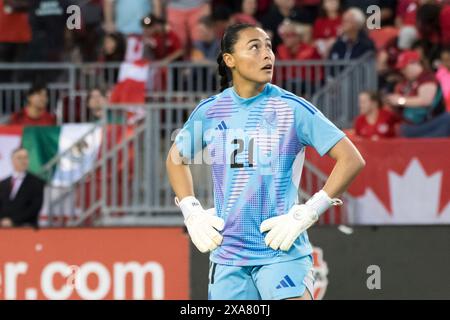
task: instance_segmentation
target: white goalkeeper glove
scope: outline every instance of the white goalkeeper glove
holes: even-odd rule
[[[199,202],[194,196],[188,196],[179,201],[177,197],[175,198],[175,202],[180,208],[184,217],[184,221],[191,239],[200,252],[204,253],[216,249],[221,243],[223,239],[222,235],[217,231],[222,231],[224,227],[224,220],[217,216],[216,216],[214,207],[205,211]]]
[[[288,213],[267,219],[263,221],[260,227],[261,233],[269,231],[265,237],[265,244],[275,250],[279,250],[288,251],[294,242],[300,235],[302,233],[314,224],[322,213],[326,211],[329,207],[337,205],[342,205],[342,201],[339,199],[331,199],[324,190],[318,192],[304,204],[300,205],[296,204],[292,206]]]

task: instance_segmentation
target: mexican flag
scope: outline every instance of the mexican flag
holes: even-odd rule
[[[13,126],[0,126],[0,177],[4,178],[10,175],[12,171],[11,162],[11,154],[13,150],[21,145],[28,150],[30,162],[29,171],[45,179],[54,186],[69,186],[74,182],[78,180],[93,167],[98,156],[100,148],[102,136],[102,129],[94,124],[87,123],[85,124],[68,124],[60,126],[31,126],[27,127]],[[58,155],[63,155],[58,162],[47,170],[43,170],[43,166],[47,164]]]
[[[11,152],[21,145],[28,150],[30,162],[29,171],[44,178],[47,182],[44,199],[39,221],[40,226],[47,226],[50,220],[54,222],[70,221],[76,218],[104,195],[108,204],[115,199],[114,205],[120,205],[123,197],[117,190],[123,190],[122,184],[130,182],[134,173],[133,165],[134,147],[127,143],[114,152],[117,161],[115,167],[111,167],[111,161],[106,164],[107,176],[101,175],[101,171],[96,165],[97,160],[101,159],[103,146],[108,154],[123,143],[125,138],[130,138],[134,133],[133,127],[113,124],[102,127],[89,123],[83,124],[67,124],[60,126],[32,126],[28,127],[14,126],[0,126],[0,177],[5,178],[12,174],[11,159]],[[116,192],[111,188],[110,183],[113,176],[116,178],[117,188]],[[100,190],[104,178],[106,182],[106,190]],[[128,180],[123,180],[122,174],[126,169]],[[58,161],[49,166],[49,163],[59,155]],[[86,179],[80,179],[90,172]],[[91,186],[95,182],[96,187]],[[47,170],[42,169],[47,166]],[[56,203],[56,206],[50,205]]]

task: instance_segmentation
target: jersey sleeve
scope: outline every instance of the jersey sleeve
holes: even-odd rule
[[[291,105],[295,108],[294,114],[295,114],[296,129],[298,138],[302,144],[314,147],[321,156],[325,155],[331,148],[345,136],[345,133],[339,129],[329,120],[324,116],[322,112],[309,102],[302,98],[297,97],[296,101],[292,101]]]
[[[175,141],[176,146],[179,151],[181,156],[187,159],[192,160],[198,152],[202,151],[205,148],[206,144],[204,140],[205,122],[204,111],[205,107],[201,102],[192,112],[188,119],[185,123],[183,127],[176,136]]]

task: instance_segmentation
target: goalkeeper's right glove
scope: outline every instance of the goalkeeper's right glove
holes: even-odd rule
[[[184,221],[191,239],[194,244],[200,252],[204,253],[216,249],[221,243],[223,239],[222,235],[217,231],[222,231],[224,227],[224,220],[216,215],[214,209],[204,210],[199,201],[194,196],[188,196],[179,201],[175,197],[175,202],[180,208],[184,217]]]

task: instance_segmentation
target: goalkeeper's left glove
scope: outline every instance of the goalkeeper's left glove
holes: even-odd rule
[[[265,244],[275,250],[280,249],[284,251],[288,251],[294,242],[300,235],[317,221],[320,215],[330,207],[336,205],[342,205],[342,201],[339,199],[331,199],[324,190],[318,192],[304,204],[300,205],[296,204],[290,209],[288,213],[267,219],[263,221],[260,227],[260,231],[263,232],[269,231],[265,238]]]

